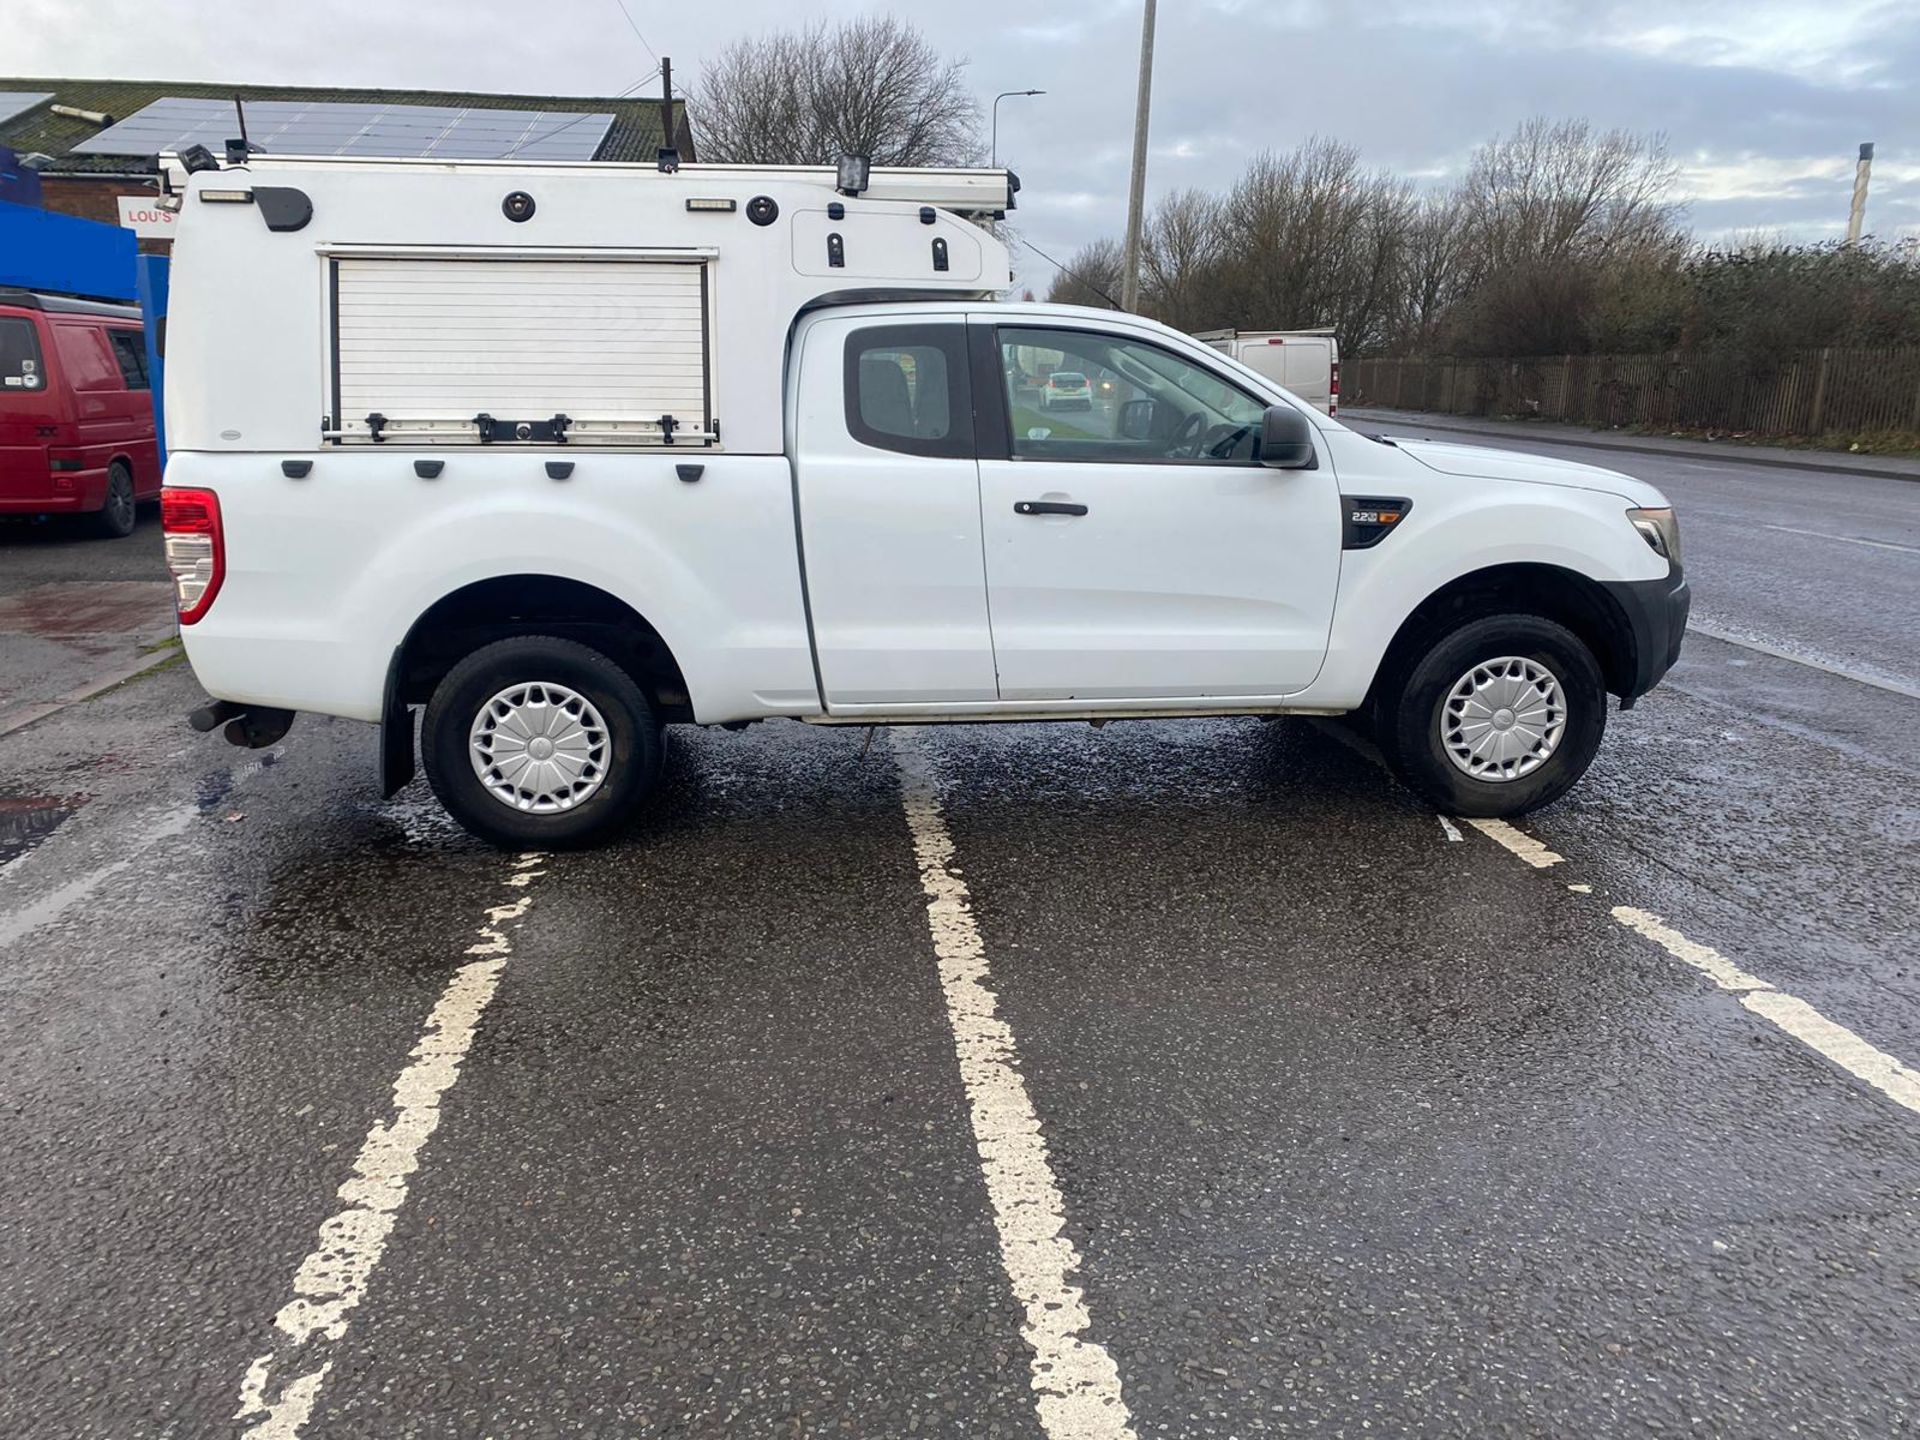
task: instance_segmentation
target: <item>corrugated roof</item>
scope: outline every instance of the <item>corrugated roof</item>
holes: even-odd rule
[[[51,92],[53,103],[124,118],[165,97],[356,102],[613,114],[615,120],[594,160],[652,162],[661,146],[661,108],[657,98],[519,95],[368,88],[235,85],[183,82],[15,77],[0,77],[0,91]],[[0,144],[23,154],[39,151],[55,160],[45,173],[126,173],[139,165],[122,157],[70,154],[71,147],[98,134],[102,127],[85,120],[54,114],[45,104],[0,125]],[[695,158],[683,102],[674,101],[676,135],[683,160]]]

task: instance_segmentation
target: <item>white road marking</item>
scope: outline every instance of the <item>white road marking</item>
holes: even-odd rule
[[[119,858],[62,884],[19,909],[0,916],[0,951],[55,919],[135,863],[153,844],[184,834],[201,812],[197,804],[185,804],[149,813],[152,818],[137,817],[116,828],[134,837],[120,845]],[[276,749],[232,771],[228,794],[236,793],[244,783],[278,760],[285,751]],[[44,850],[37,846],[0,867],[0,876],[24,867]]]
[[[1635,907],[1617,906],[1610,912],[1617,922],[1655,942],[1676,958],[1709,976],[1723,990],[1743,992],[1772,988],[1766,982],[1742,970],[1713,948],[1692,941],[1666,924],[1661,917]]]
[[[1468,823],[1535,868],[1545,868],[1564,862],[1564,858],[1503,820],[1467,818]],[[1337,740],[1383,770],[1392,771],[1376,745],[1333,721],[1316,722],[1322,733]],[[1452,818],[1438,814],[1438,819],[1449,840],[1459,840],[1463,838]]]
[[[1916,554],[1920,554],[1920,547],[1893,542],[1878,541],[1859,537],[1846,536],[1778,524],[1765,524],[1762,528],[1784,533],[1789,533],[1807,537],[1824,539],[1868,547]]]
[[[527,914],[533,896],[523,893],[515,900],[489,908],[477,942],[466,948],[472,959],[453,974],[427,1019],[425,1029],[393,1087],[393,1114],[373,1124],[354,1164],[354,1174],[336,1192],[346,1206],[321,1224],[318,1245],[301,1263],[292,1282],[293,1297],[274,1317],[283,1340],[252,1362],[241,1382],[239,1420],[253,1420],[244,1434],[263,1440],[298,1440],[332,1364],[332,1344],[344,1338],[349,1321],[381,1259],[423,1148],[439,1124],[441,1099],[457,1079],[481,1018],[494,994],[512,947],[506,926]],[[540,871],[541,854],[519,856],[503,886],[524,891]]]
[[[1674,957],[1710,976],[1721,989],[1739,994],[1742,1005],[1905,1108],[1920,1114],[1920,1074],[1847,1028],[1825,1017],[1810,1004],[1747,972],[1710,947],[1692,941],[1649,912],[1622,905],[1611,912],[1616,921],[1660,945]]]
[[[1542,842],[1522,832],[1504,820],[1473,818],[1469,817],[1467,823],[1492,839],[1534,868],[1547,868],[1564,862],[1564,857],[1547,848]]]
[[[198,814],[196,807],[188,805],[164,814],[158,819],[137,828],[139,839],[118,859],[54,888],[21,908],[0,917],[0,951],[56,919],[75,904],[91,895],[106,882],[132,866],[152,844],[182,834]],[[36,852],[30,851],[16,859],[16,864]]]
[[[1784,649],[1726,631],[1706,623],[1689,620],[1686,630],[1753,652],[1800,665],[1871,687],[1920,700],[1920,688],[1896,679],[1835,665],[1805,654]]]
[[[1072,1282],[1082,1258],[1064,1231],[1064,1208],[1036,1111],[1023,1078],[1013,1032],[999,1016],[981,934],[972,913],[968,889],[953,865],[954,845],[941,813],[938,788],[927,759],[908,731],[890,731],[911,836],[928,906],[928,920],[977,1148],[997,1229],[1003,1265],[1025,1313],[1023,1334],[1032,1351],[1031,1378],[1040,1424],[1050,1440],[1136,1440],[1116,1365],[1104,1347],[1087,1337],[1091,1320],[1080,1287]]]
[[[1616,921],[1658,944],[1676,958],[1710,977],[1721,989],[1738,994],[1743,1006],[1906,1108],[1920,1114],[1920,1073],[1827,1017],[1806,1002],[1745,971],[1712,948],[1690,940],[1652,912],[1619,905],[1610,912]],[[1471,819],[1467,822],[1536,869],[1564,863],[1564,858],[1502,820]],[[1591,894],[1591,884],[1568,884],[1571,892]],[[1327,733],[1341,735],[1337,726],[1325,726]],[[1376,753],[1370,759],[1384,763]]]

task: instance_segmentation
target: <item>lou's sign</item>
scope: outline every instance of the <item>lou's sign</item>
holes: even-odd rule
[[[162,209],[144,197],[117,196],[120,226],[132,230],[142,238],[171,239],[175,232],[176,214]]]

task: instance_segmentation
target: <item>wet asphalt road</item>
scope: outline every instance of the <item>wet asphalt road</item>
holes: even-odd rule
[[[19,811],[0,881],[0,1436],[238,1435],[241,1380],[258,1356],[433,1007],[504,896],[525,897],[498,982],[301,1434],[312,1436],[729,1435],[1040,1436],[1021,1312],[1003,1264],[889,741],[780,723],[737,734],[676,731],[661,799],[614,848],[553,858],[519,891],[512,862],[453,831],[421,786],[378,800],[370,729],[304,717],[274,752],[235,751],[179,723],[199,694],[182,669],[163,670],[0,740],[0,774]],[[1920,1064],[1919,700],[1699,635],[1669,684],[1621,717],[1584,786],[1521,827],[1565,859],[1537,869],[1472,827],[1458,838],[1329,727],[1243,720],[917,731],[1050,1162],[1094,1341],[1113,1359],[1136,1436],[1912,1434],[1920,1343],[1920,1115],[1778,1029],[1610,913],[1638,906],[1903,1061]],[[1771,648],[1920,685],[1909,628],[1920,607],[1920,555],[1810,540],[1769,523],[1920,545],[1920,487],[1638,461],[1681,504],[1702,612]]]
[[[85,518],[0,517],[0,736],[30,714],[84,689],[107,673],[131,671],[176,633],[171,585],[165,573],[158,505],[141,505],[135,533],[113,542],[96,538]],[[0,862],[5,860],[5,840],[0,837]]]

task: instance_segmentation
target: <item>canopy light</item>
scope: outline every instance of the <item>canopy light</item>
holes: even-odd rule
[[[255,199],[253,191],[249,189],[204,189],[199,192],[200,201],[208,203],[228,203],[251,204]]]
[[[869,188],[870,160],[865,156],[844,155],[839,158],[836,168],[836,186],[840,193],[850,196],[857,196]]]
[[[737,202],[734,198],[716,197],[689,197],[685,202],[686,210],[692,212],[734,212],[737,208]]]

